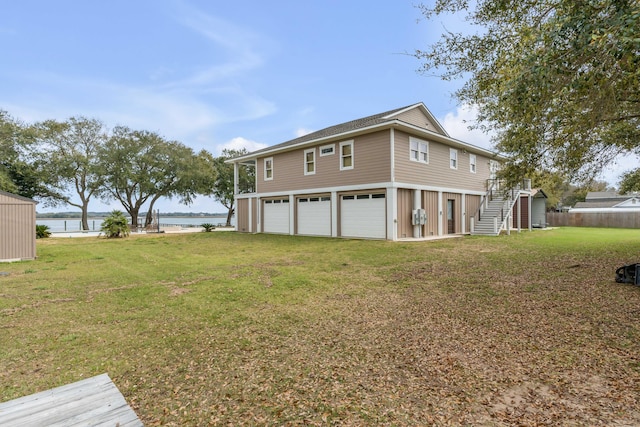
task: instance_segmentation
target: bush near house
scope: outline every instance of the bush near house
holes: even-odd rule
[[[46,225],[36,225],[36,238],[38,239],[43,238],[47,238],[51,236],[50,228]]]
[[[127,218],[125,217],[123,212],[117,210],[113,210],[104,220],[101,227],[101,231],[104,233],[107,238],[120,238],[127,237],[130,233],[130,231]]]

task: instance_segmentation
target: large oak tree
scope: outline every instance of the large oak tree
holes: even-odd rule
[[[212,158],[204,152],[195,155],[192,149],[179,142],[167,140],[155,132],[133,130],[124,126],[117,126],[113,131],[111,136],[104,145],[100,155],[101,172],[105,181],[102,197],[106,200],[115,199],[120,202],[131,218],[133,224],[138,224],[138,218],[142,207],[149,202],[144,226],[149,225],[152,219],[153,204],[161,197],[179,197],[182,203],[190,204],[195,194],[207,194],[211,192],[215,177]]]
[[[104,181],[99,169],[98,154],[108,137],[107,131],[103,123],[96,119],[91,119],[84,117],[73,117],[64,122],[49,120],[36,124],[39,131],[39,155],[41,168],[50,179],[48,186],[48,197],[54,201],[80,208],[82,225],[83,229],[89,229],[88,220],[88,208],[91,198],[101,192]],[[73,193],[78,196],[79,202],[74,201]]]
[[[640,0],[505,0],[436,0],[432,6],[421,5],[422,13],[430,20],[447,13],[465,14],[467,21],[476,31],[446,31],[436,43],[414,54],[424,61],[422,71],[436,73],[445,79],[460,77],[468,79],[456,94],[460,102],[478,106],[481,127],[493,132],[497,149],[511,159],[501,174],[515,181],[540,169],[561,171],[575,181],[589,181],[619,155],[640,153]]]

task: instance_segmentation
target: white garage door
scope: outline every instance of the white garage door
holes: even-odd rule
[[[297,220],[298,218],[297,230],[298,234],[303,235],[331,236],[331,201],[330,197],[307,197],[298,199],[297,212]]]
[[[290,230],[289,228],[290,218],[289,199],[275,199],[273,200],[264,200],[263,223],[263,229],[265,233],[280,233],[289,234]]]
[[[386,238],[386,206],[384,193],[374,193],[372,194],[346,195],[342,196],[341,205],[341,235],[345,237]]]

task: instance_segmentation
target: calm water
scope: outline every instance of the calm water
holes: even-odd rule
[[[226,217],[164,217],[160,216],[160,225],[181,225],[186,227],[193,226],[199,226],[205,223],[210,223],[217,226],[226,224]],[[64,232],[81,231],[81,223],[80,219],[37,219],[35,224],[48,226],[51,232]],[[89,229],[92,231],[100,231],[103,218],[89,218]],[[235,226],[235,217],[232,217],[231,224]]]

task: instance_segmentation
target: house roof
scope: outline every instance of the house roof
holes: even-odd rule
[[[587,202],[606,201],[604,200],[613,201],[617,201],[618,203],[622,200],[628,199],[632,197],[631,195],[621,195],[614,191],[605,191],[603,192],[588,192],[585,198]]]
[[[618,208],[636,208],[640,207],[640,201],[638,198],[631,196],[625,196],[616,199],[608,200],[602,199],[595,201],[576,202],[574,209],[583,209],[587,208],[591,209]]]
[[[586,201],[584,202],[577,202],[574,207],[574,208],[578,209],[585,208],[609,208],[614,207],[617,203],[618,205],[619,201]]]
[[[365,131],[389,127],[396,125],[412,129],[417,132],[427,134],[433,138],[444,139],[453,144],[487,155],[495,156],[493,152],[452,138],[423,103],[418,103],[372,115],[325,128],[300,137],[228,160],[228,163],[254,159],[262,155],[291,150],[306,145],[311,145],[326,139],[337,137],[346,137]],[[430,120],[437,132],[416,126],[398,119],[400,114],[415,108],[420,109]]]

